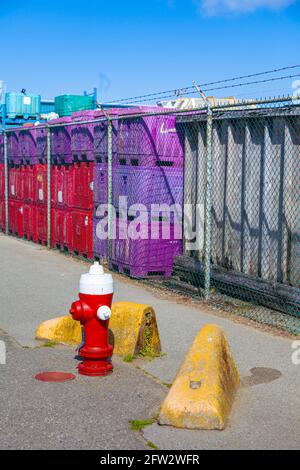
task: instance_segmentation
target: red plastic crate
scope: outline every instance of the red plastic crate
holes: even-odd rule
[[[23,198],[24,202],[30,203],[34,203],[35,201],[34,186],[34,167],[30,165],[26,165],[22,167],[23,187]]]
[[[2,165],[4,161],[4,137],[3,133],[0,133],[0,161]]]
[[[52,228],[51,239],[51,243],[52,247],[57,247],[71,249],[72,233],[71,215],[69,211],[70,210],[66,210],[55,208],[51,211],[52,222],[51,226]]]
[[[84,210],[90,210],[93,208],[94,200],[94,195],[93,191],[94,185],[93,181],[94,177],[94,163],[75,163],[72,167],[72,181],[70,193],[70,203],[72,207]]]
[[[34,226],[33,231],[34,229],[34,241],[42,244],[46,244],[47,242],[47,206],[35,205],[33,210],[34,212],[33,216]]]
[[[23,201],[24,191],[24,184],[23,171],[22,167],[13,167],[9,169],[9,199]]]
[[[34,206],[30,204],[24,204],[23,207],[23,222],[24,236],[29,240],[33,240],[35,234],[34,230],[35,226],[35,206]]]
[[[5,216],[5,201],[0,201],[0,230],[4,232],[5,232],[5,227],[6,223]]]
[[[0,200],[4,199],[5,197],[5,169],[4,164],[0,164]]]
[[[36,165],[32,168],[34,168],[33,177],[33,183],[34,201],[36,204],[43,205],[47,203],[47,166],[46,164],[44,165]]]
[[[24,237],[24,228],[23,213],[24,209],[23,207],[23,203],[19,201],[9,201],[9,229],[12,234],[20,237]]]
[[[66,166],[53,166],[51,174],[51,198],[52,206],[59,208],[65,208],[65,209],[70,207],[71,196],[73,192],[72,182],[72,176],[73,172],[71,167]]]
[[[72,251],[79,255],[84,256],[91,259],[93,256],[93,240],[92,231],[93,221],[92,212],[88,211],[72,210],[71,215],[72,238],[71,243],[71,247]]]

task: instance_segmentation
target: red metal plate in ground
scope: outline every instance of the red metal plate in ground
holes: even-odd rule
[[[36,379],[40,381],[47,382],[64,382],[72,380],[73,380],[77,377],[75,375],[71,373],[60,372],[54,371],[56,372],[42,372],[36,375],[35,378]]]

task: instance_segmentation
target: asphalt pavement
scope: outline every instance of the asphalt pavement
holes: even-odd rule
[[[115,275],[115,301],[121,300],[145,303],[155,307],[163,351],[162,357],[149,361],[139,359],[128,365],[119,358],[114,357],[115,371],[110,377],[96,379],[77,376],[75,381],[62,384],[46,384],[35,381],[34,374],[42,370],[63,370],[74,372],[77,365],[72,348],[60,346],[53,348],[42,347],[34,338],[35,327],[42,321],[67,313],[71,303],[76,299],[80,274],[88,271],[87,263],[37,245],[0,235],[0,281],[0,329],[4,332],[1,338],[6,343],[8,352],[7,365],[0,365],[1,402],[0,407],[0,448],[86,448],[109,449],[145,449],[149,440],[162,449],[210,449],[217,448],[236,449],[281,448],[296,449],[300,447],[300,366],[292,363],[293,340],[256,329],[220,316],[206,306],[195,308],[190,305],[169,300],[148,289]],[[227,427],[225,431],[192,431],[175,429],[154,424],[145,428],[143,434],[130,430],[128,420],[143,419],[155,416],[168,390],[164,384],[171,384],[186,353],[200,328],[207,323],[215,323],[223,328],[230,344],[242,378],[242,385]]]

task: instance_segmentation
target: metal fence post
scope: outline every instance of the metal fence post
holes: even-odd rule
[[[49,126],[47,129],[47,244],[48,248],[51,248],[51,129]]]
[[[212,110],[210,106],[208,106],[207,115],[207,134],[206,157],[205,191],[205,242],[204,251],[205,255],[204,268],[204,275],[205,279],[204,284],[204,291],[205,299],[209,299],[210,295],[211,279],[211,239],[212,235],[211,230],[211,220],[212,198],[212,138],[213,116]]]
[[[108,215],[108,232],[107,248],[108,263],[111,257],[111,248],[112,226],[112,215],[113,193],[112,183],[113,179],[113,163],[112,140],[112,121],[108,118],[107,124],[108,128],[107,152],[108,158],[108,186],[107,193]]]
[[[8,132],[4,131],[4,159],[5,179],[5,223],[6,235],[9,235],[9,181],[8,162],[8,148],[7,137],[7,133]]]

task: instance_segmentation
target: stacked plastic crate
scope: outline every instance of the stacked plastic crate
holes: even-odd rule
[[[2,133],[0,135],[0,231],[5,231],[5,179],[4,160],[4,137]]]
[[[76,254],[89,258],[93,258],[93,240],[92,235],[93,213],[94,195],[93,191],[94,187],[94,123],[86,123],[86,121],[94,119],[94,111],[81,111],[72,114],[71,145],[71,149],[73,164],[71,170],[70,212],[72,232],[71,250]]]
[[[42,244],[46,244],[47,238],[47,177],[46,154],[46,138],[44,138],[44,148],[37,144],[39,138],[45,134],[45,130],[40,126],[36,127],[32,126],[26,126],[24,128],[12,131],[7,134],[8,138],[9,192],[9,228],[11,233],[17,236],[26,238]]]
[[[120,196],[128,196],[128,221],[124,217],[117,219],[117,237],[112,246],[111,267],[134,277],[158,276],[171,276],[174,256],[182,252],[181,221],[181,211],[183,195],[183,146],[179,135],[177,131],[175,117],[162,115],[123,119],[119,121],[114,180],[113,185],[114,204],[120,214]],[[160,205],[164,204],[168,206],[165,211],[151,212],[153,204]],[[138,215],[141,223],[137,224],[133,219]],[[141,108],[139,112],[146,111]],[[138,110],[132,110],[133,114]]]
[[[8,160],[8,167],[9,175],[8,188],[9,200],[8,204],[9,210],[9,232],[16,236],[23,237],[24,235],[23,199],[24,181],[22,171],[22,167],[21,148],[19,142],[19,130],[13,130],[8,133],[7,138]]]
[[[106,117],[103,111],[99,110],[94,113],[94,118],[104,118],[94,124],[94,157],[95,161],[94,172],[94,200],[93,223],[93,246],[94,258],[98,260],[107,259],[108,251],[108,246],[107,239],[101,236],[99,229],[101,223],[104,219],[107,213],[105,210],[105,206],[108,202],[108,126]],[[115,169],[115,164],[117,157],[118,120],[112,120],[112,143],[113,165],[113,173]],[[112,108],[107,111],[111,119],[121,113],[125,113],[126,109],[122,110],[117,108]],[[107,230],[107,226],[103,227]]]
[[[52,171],[51,176],[52,186],[51,191],[52,203],[52,224],[51,243],[53,247],[71,251],[78,255],[93,258],[92,243],[92,219],[93,197],[93,172],[94,168],[93,155],[93,132],[89,133],[89,125],[79,123],[94,116],[91,112],[86,112],[74,113],[72,117],[64,117],[50,121],[51,129],[51,147]]]
[[[60,118],[50,121],[51,126],[51,160],[52,164],[51,171],[51,217],[52,221],[51,246],[67,251],[72,249],[71,205],[72,199],[72,165],[73,161],[71,147],[71,125],[71,118],[70,117]]]

